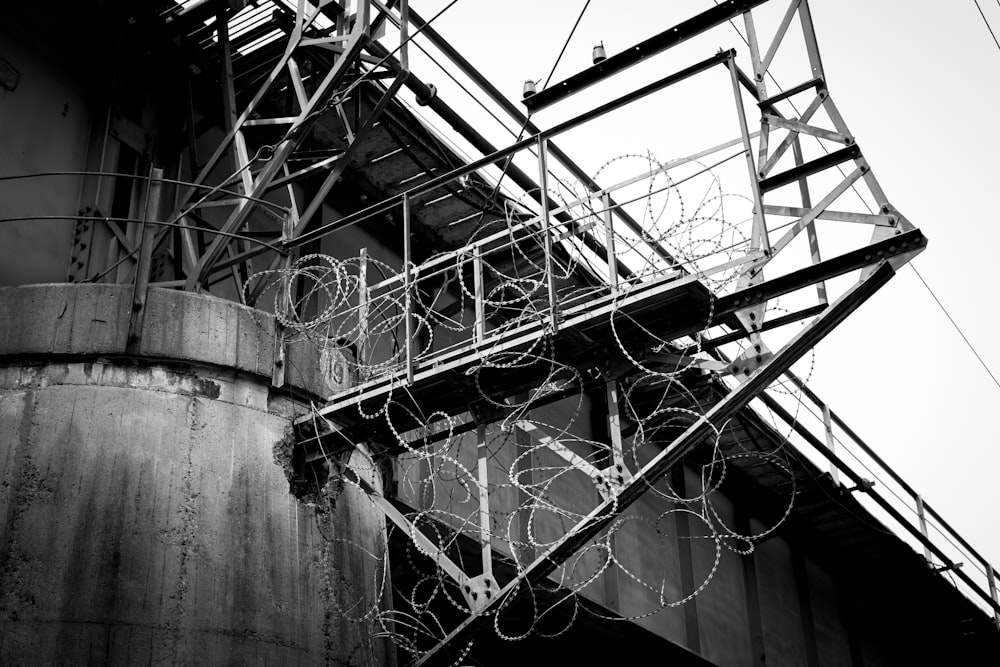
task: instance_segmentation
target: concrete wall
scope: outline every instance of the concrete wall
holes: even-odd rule
[[[58,48],[43,48],[44,41],[26,40],[15,21],[3,20],[0,24],[0,56],[20,72],[19,82],[14,90],[0,89],[0,176],[85,169],[90,129],[94,116],[89,102],[88,79],[83,62],[75,61]],[[74,222],[65,220],[27,220],[0,223],[0,285],[64,280],[67,274]],[[82,176],[59,176],[0,182],[0,219],[24,216],[75,216],[79,210]]]
[[[370,639],[370,618],[383,583],[384,519],[356,489],[339,489],[331,506],[319,512],[294,500],[272,449],[302,405],[271,389],[266,317],[234,304],[195,295],[153,289],[138,357],[123,356],[128,310],[119,286],[61,286],[0,289],[2,311],[21,314],[0,324],[0,664],[324,664],[385,665],[393,662],[383,641]]]

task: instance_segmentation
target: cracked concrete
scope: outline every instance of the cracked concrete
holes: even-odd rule
[[[100,318],[107,333],[118,330],[127,311],[99,307],[90,288],[80,288],[61,286],[31,287],[27,296],[0,289],[0,302],[31,301],[43,310],[35,322],[44,327],[45,311],[63,323],[36,332],[0,323],[0,576],[0,664],[321,664],[390,665],[385,644],[368,639],[364,621],[344,620],[344,611],[375,604],[364,595],[382,567],[367,554],[384,552],[384,520],[354,488],[343,491],[333,509],[321,514],[292,497],[272,449],[301,406],[270,386],[270,376],[241,356],[227,366],[209,350],[199,359],[178,342],[176,358],[165,354],[169,341],[164,335],[157,353],[129,359],[114,351],[115,337],[83,343],[84,331]],[[224,312],[242,322],[254,318],[228,303],[204,299]],[[202,304],[185,315],[187,320],[205,309]],[[240,327],[215,323],[224,331]]]

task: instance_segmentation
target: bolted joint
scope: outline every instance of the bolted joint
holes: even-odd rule
[[[846,489],[847,493],[860,492],[867,493],[872,491],[872,490],[876,484],[874,481],[862,478],[856,486]]]

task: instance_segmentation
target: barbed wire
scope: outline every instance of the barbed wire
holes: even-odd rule
[[[750,200],[724,191],[720,174],[695,161],[686,176],[670,177],[662,163],[649,153],[620,155],[601,166],[595,178],[639,163],[649,177],[635,184],[642,194],[624,198],[642,212],[639,231],[610,229],[584,195],[586,188],[560,183],[548,194],[571,218],[546,230],[558,241],[547,263],[542,222],[523,220],[524,207],[510,201],[504,217],[485,221],[462,248],[404,267],[370,257],[337,258],[308,254],[289,267],[252,275],[243,289],[272,295],[274,311],[288,338],[341,354],[355,384],[382,382],[405,374],[407,363],[421,364],[469,346],[479,327],[488,329],[466,374],[475,390],[468,403],[492,406],[499,416],[485,428],[486,480],[477,471],[477,438],[460,414],[425,413],[407,389],[390,384],[375,407],[354,407],[355,417],[386,428],[399,455],[383,462],[359,443],[350,454],[375,486],[392,481],[394,497],[413,509],[406,517],[425,540],[407,538],[401,567],[409,574],[387,585],[388,540],[379,553],[369,545],[353,544],[354,554],[383,578],[340,605],[344,616],[416,659],[448,635],[448,615],[473,613],[476,607],[440,564],[446,556],[465,572],[478,571],[463,546],[489,540],[495,559],[516,577],[582,522],[602,497],[616,503],[615,482],[601,473],[619,455],[589,424],[591,397],[586,390],[599,376],[558,361],[551,336],[548,285],[554,279],[561,309],[610,297],[608,320],[615,346],[628,371],[620,382],[620,403],[624,421],[621,480],[634,476],[653,455],[705,415],[706,381],[696,365],[704,335],[715,325],[714,299],[735,287],[741,268],[715,269],[750,252]],[[700,446],[698,480],[679,493],[667,478],[643,479],[649,493],[642,509],[626,511],[541,584],[520,583],[492,608],[493,633],[505,642],[564,634],[581,614],[632,622],[689,602],[706,589],[718,573],[725,551],[748,554],[790,516],[795,496],[794,478],[779,446],[767,449],[744,446],[741,427],[727,422]],[[696,350],[681,357],[679,341],[658,336],[617,306],[634,289],[677,273],[680,266],[690,273],[716,271],[701,281],[710,291],[709,314],[691,339]],[[727,523],[716,497],[730,467],[751,460],[771,466],[792,479],[784,512],[777,520],[746,535]],[[705,543],[712,553],[686,589],[664,556],[658,569],[619,544],[639,541],[669,554],[681,543]],[[331,455],[309,499],[328,516],[344,493],[366,494],[342,461]],[[607,281],[590,284],[581,275],[609,276],[608,260],[571,240],[586,230],[633,272],[612,295]],[[483,374],[530,370],[543,379],[519,397],[494,396]],[[638,592],[612,612],[580,600],[601,597],[595,587],[609,576]],[[541,333],[521,349],[509,350],[498,344],[512,331],[533,326]],[[479,500],[484,489],[490,499],[488,528],[480,525]],[[337,430],[315,411],[316,431]],[[624,340],[619,333],[624,323],[642,335]],[[472,645],[455,646],[460,664]],[[542,408],[555,393],[561,397],[555,408]],[[474,262],[480,262],[481,284],[472,277]],[[404,340],[408,312],[414,337]],[[392,475],[377,474],[383,464],[392,466]],[[392,590],[392,608],[379,592]]]

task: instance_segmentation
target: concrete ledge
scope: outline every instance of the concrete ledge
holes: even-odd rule
[[[107,356],[133,356],[126,353],[132,286],[115,284],[42,284],[0,288],[0,311],[8,315],[0,321],[0,356],[32,357],[52,355],[82,357]],[[270,314],[230,301],[206,295],[154,287],[149,289],[137,357],[225,367],[256,375],[270,382],[274,358],[275,320]],[[322,353],[306,341],[289,345],[284,371],[287,384],[324,398],[348,386],[350,381],[349,368],[343,355],[335,350]]]

